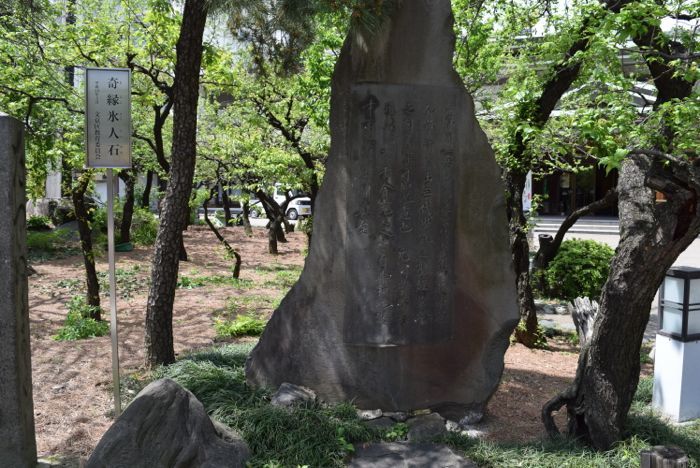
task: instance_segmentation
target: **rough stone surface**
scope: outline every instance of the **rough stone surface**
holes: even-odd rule
[[[376,419],[382,417],[383,413],[381,409],[377,409],[373,410],[357,410],[357,415],[359,419],[366,420],[371,420]]]
[[[37,460],[33,413],[30,340],[29,331],[26,234],[25,165],[23,130],[21,123],[0,112],[0,467],[35,467]]]
[[[397,422],[404,422],[408,420],[410,416],[406,413],[402,412],[385,412],[384,415],[391,418],[392,419]]]
[[[271,405],[276,406],[281,406],[285,407],[313,402],[316,398],[316,394],[310,389],[285,382],[279,388],[273,396],[271,400]]]
[[[449,0],[418,0],[403,3],[375,36],[351,32],[344,45],[333,76],[331,111],[331,149],[323,185],[316,201],[313,240],[302,277],[283,300],[246,364],[246,374],[249,384],[274,388],[287,380],[313,389],[324,402],[352,401],[360,408],[404,411],[427,407],[457,421],[467,409],[482,409],[499,382],[509,335],[518,321],[515,282],[509,250],[503,187],[493,153],[475,118],[473,104],[452,67],[454,44],[451,8]]]
[[[427,441],[443,435],[447,432],[445,421],[438,413],[432,413],[431,414],[418,416],[414,418],[409,419],[407,423],[408,427],[408,440],[414,442]]]
[[[484,414],[480,411],[469,411],[460,419],[459,424],[462,426],[470,426],[479,423],[483,418]]]
[[[378,418],[364,421],[364,424],[372,428],[379,430],[386,430],[390,428],[396,424],[396,421],[388,417],[382,417]]]
[[[425,468],[429,467],[444,468],[478,468],[476,464],[456,454],[447,447],[431,444],[387,443],[377,443],[357,447],[354,457],[347,466],[351,468]]]
[[[214,424],[207,414],[202,404],[188,391],[170,379],[162,379],[152,383],[142,390],[101,439],[87,463],[86,468],[129,467],[159,468],[164,467],[199,468],[244,467],[250,451],[245,442],[231,429],[219,423]]]

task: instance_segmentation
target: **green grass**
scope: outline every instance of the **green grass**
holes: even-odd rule
[[[353,450],[353,443],[376,439],[379,434],[367,427],[357,418],[354,407],[348,404],[328,406],[315,403],[290,409],[273,408],[269,403],[270,393],[252,389],[245,384],[244,363],[252,345],[234,344],[191,355],[166,368],[162,368],[155,372],[155,378],[168,377],[174,379],[194,393],[216,419],[238,430],[248,443],[253,454],[249,466],[288,466],[307,465],[317,467],[343,466],[345,457]]]
[[[238,315],[234,320],[216,319],[215,322],[215,328],[218,336],[226,338],[228,337],[251,336],[260,336],[265,328],[267,321],[251,314],[249,315]]]
[[[56,287],[63,289],[67,289],[69,293],[77,294],[84,289],[84,282],[80,279],[75,278],[66,279],[60,280],[56,283]]]
[[[634,468],[640,466],[640,451],[655,445],[678,445],[688,454],[691,461],[690,467],[700,467],[700,421],[691,427],[675,427],[664,422],[651,409],[653,378],[645,377],[640,380],[628,421],[627,428],[627,438],[616,445],[612,450],[605,452],[595,451],[584,445],[568,439],[548,440],[526,444],[496,444],[480,441],[452,433],[441,441],[458,449],[481,467],[506,468],[514,467],[569,468]]]
[[[80,253],[78,246],[76,241],[72,239],[72,233],[68,230],[62,229],[58,229],[53,231],[27,231],[27,247],[30,261],[45,261],[50,259],[61,258]]]
[[[203,287],[209,285],[227,285],[235,287],[239,289],[248,289],[254,286],[254,282],[249,279],[234,278],[230,275],[189,276],[180,273],[177,284],[177,287],[181,289],[193,289]]]
[[[150,276],[144,278],[137,275],[141,270],[140,265],[135,265],[129,269],[116,268],[115,273],[116,285],[118,296],[127,300],[134,294],[141,291],[145,291],[150,285]],[[98,272],[98,278],[100,286],[100,290],[109,295],[109,279],[108,272]]]
[[[266,287],[279,288],[287,290],[293,286],[298,280],[301,273],[301,267],[291,267],[287,269],[281,269],[274,272],[273,278],[265,281],[263,285]]]
[[[89,338],[103,336],[109,334],[109,324],[104,321],[97,321],[89,316],[94,308],[89,306],[84,296],[74,296],[69,303],[69,310],[63,326],[59,330],[53,338],[58,341],[72,341]]]
[[[228,298],[226,309],[226,313],[230,315],[252,313],[250,312],[260,313],[264,311],[274,310],[279,304],[281,298],[274,297],[262,294],[251,294],[247,295],[240,295]]]
[[[269,406],[270,392],[252,389],[245,384],[244,366],[246,358],[253,344],[232,344],[187,356],[171,366],[158,369],[153,378],[171,377],[193,392],[202,402],[213,417],[238,430],[248,443],[253,454],[249,465],[254,467],[306,465],[316,467],[342,466],[353,450],[353,444],[379,440],[401,440],[406,437],[407,425],[399,423],[381,433],[362,424],[356,416],[355,409],[349,404],[329,406],[315,403],[289,410]],[[687,427],[674,427],[663,422],[650,409],[652,381],[649,377],[640,381],[628,424],[628,437],[609,452],[598,452],[569,439],[549,440],[525,444],[495,444],[452,433],[437,441],[451,446],[482,467],[585,468],[595,467],[634,468],[639,466],[639,451],[654,445],[679,445],[691,458],[691,467],[699,468],[700,452],[700,423]]]

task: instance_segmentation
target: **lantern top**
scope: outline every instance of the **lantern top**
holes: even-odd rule
[[[686,279],[700,279],[700,268],[698,268],[687,266],[673,266],[667,271],[666,276],[670,276],[675,277]]]

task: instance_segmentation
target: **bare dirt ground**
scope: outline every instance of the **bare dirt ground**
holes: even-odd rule
[[[109,336],[71,342],[59,342],[52,338],[64,322],[70,297],[81,293],[83,278],[82,257],[72,257],[33,264],[38,273],[30,278],[30,309],[34,399],[38,450],[41,457],[57,456],[74,460],[88,455],[112,422],[111,357]],[[216,284],[177,289],[173,322],[176,354],[215,344],[214,318],[225,311],[232,301],[263,302],[262,313],[269,313],[283,292],[273,286],[275,264],[302,267],[306,237],[300,233],[291,233],[287,244],[280,244],[280,254],[276,256],[267,253],[266,230],[254,229],[254,238],[246,238],[241,228],[224,229],[228,241],[239,250],[244,260],[240,278],[253,281],[245,288]],[[526,442],[545,436],[539,416],[542,404],[569,384],[575,374],[577,349],[561,341],[554,343],[551,351],[530,350],[519,345],[511,345],[505,357],[505,371],[501,385],[491,401],[482,427],[492,441]],[[151,249],[137,248],[133,252],[117,254],[118,268],[132,273],[121,291],[118,304],[121,371],[125,375],[143,375],[145,306],[148,290]],[[181,264],[181,278],[225,277],[230,274],[231,260],[225,258],[223,250],[209,230],[196,228],[184,234],[190,261]],[[98,260],[98,271],[106,272],[106,257]],[[103,309],[108,315],[108,298],[103,296]]]

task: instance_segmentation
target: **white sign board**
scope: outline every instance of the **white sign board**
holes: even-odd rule
[[[523,212],[529,212],[532,207],[532,172],[528,172],[526,179],[525,185],[522,196]]]
[[[131,157],[131,73],[129,69],[86,68],[85,87],[86,105],[85,119],[87,162],[86,167],[91,168],[132,168]]]

